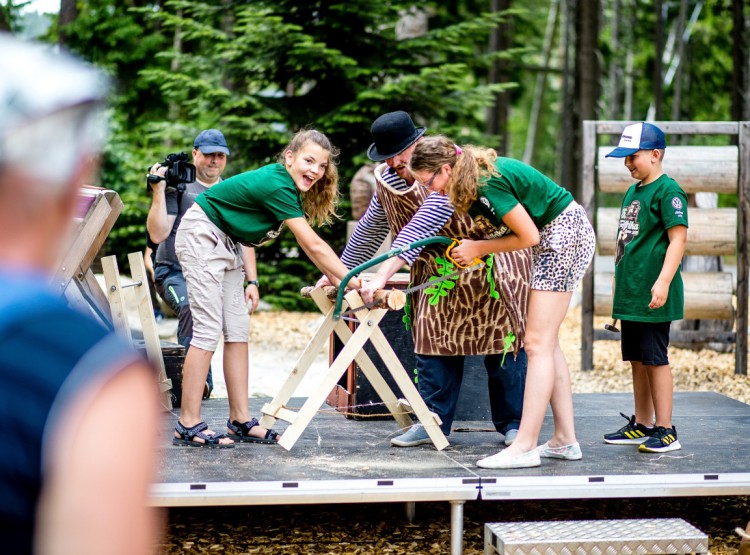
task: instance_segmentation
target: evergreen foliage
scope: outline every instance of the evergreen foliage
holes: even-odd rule
[[[114,86],[111,102],[111,135],[105,156],[101,184],[119,192],[126,206],[109,240],[108,251],[121,255],[144,248],[146,215],[150,201],[143,182],[147,168],[170,152],[189,151],[198,131],[212,126],[223,130],[232,150],[225,177],[272,163],[295,130],[311,125],[328,134],[340,151],[341,221],[319,232],[339,253],[343,247],[348,209],[348,181],[366,160],[370,124],[379,114],[396,109],[408,110],[418,124],[466,143],[494,146],[500,138],[484,134],[487,107],[502,88],[510,86],[509,155],[522,158],[534,88],[539,71],[549,71],[532,165],[554,178],[560,163],[560,146],[572,132],[562,126],[567,108],[564,92],[566,56],[574,45],[562,42],[576,15],[569,0],[561,0],[555,47],[545,68],[542,50],[547,15],[554,0],[532,3],[511,2],[512,11],[492,14],[489,0],[348,0],[78,0],[78,18],[65,29],[65,46],[109,72]],[[653,100],[654,30],[657,24],[653,1],[602,0],[600,21],[601,93],[596,109],[600,118],[644,119]],[[683,55],[679,117],[685,120],[731,120],[733,0],[687,1],[688,17],[701,8]],[[263,298],[290,309],[299,306],[298,286],[312,283],[319,274],[287,233],[257,251]],[[22,0],[0,0],[0,24],[17,33],[23,32]],[[500,21],[511,21],[512,47],[502,52],[488,53],[488,36]],[[493,58],[505,58],[510,85],[487,84],[487,74]],[[662,2],[665,34],[672,35],[681,2]],[[671,115],[677,80],[663,86],[663,114]],[[626,90],[632,80],[630,113],[624,110]],[[56,44],[60,38],[54,24],[45,39]],[[413,22],[427,18],[426,34]],[[609,83],[611,66],[620,68],[613,83]],[[632,74],[625,72],[627,56],[632,56]],[[724,136],[701,139],[726,144]],[[619,113],[610,110],[614,93]]]
[[[171,150],[186,150],[199,130],[213,126],[224,131],[232,152],[225,175],[231,175],[273,162],[294,131],[309,126],[325,132],[340,149],[341,196],[347,197],[347,180],[366,159],[370,124],[379,114],[399,108],[410,112],[418,123],[468,142],[487,143],[491,139],[481,134],[483,110],[501,86],[482,83],[491,56],[482,52],[490,30],[509,14],[467,13],[459,19],[433,18],[435,25],[425,35],[402,39],[397,36],[397,23],[415,3],[404,1],[365,2],[299,1],[287,0],[211,3],[187,0],[167,0],[159,6],[137,5],[129,8],[104,0],[87,0],[81,15],[71,29],[71,48],[108,70],[117,78],[112,139],[105,163],[104,184],[120,192],[127,206],[112,237],[111,249],[123,254],[143,239],[143,226],[148,206],[142,179],[147,167]],[[296,307],[299,287],[315,281],[318,274],[288,232],[272,244],[257,251],[264,298],[287,309]],[[341,203],[341,222],[319,232],[339,252],[343,249],[348,202]],[[424,8],[436,14],[439,5],[425,3]]]

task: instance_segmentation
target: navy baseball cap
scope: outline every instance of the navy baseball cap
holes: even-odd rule
[[[623,158],[632,155],[641,150],[666,149],[666,143],[665,136],[661,129],[650,123],[644,122],[640,122],[626,127],[622,133],[618,146],[604,157]]]
[[[194,147],[199,149],[204,154],[210,154],[218,152],[221,152],[227,155],[230,154],[225,137],[219,130],[213,129],[208,129],[199,133],[194,142]]]

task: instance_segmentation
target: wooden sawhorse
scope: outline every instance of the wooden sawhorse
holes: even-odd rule
[[[136,252],[128,255],[131,272],[131,283],[123,285],[120,281],[120,276],[117,261],[114,255],[101,258],[107,290],[107,295],[113,323],[116,331],[133,346],[133,341],[128,318],[126,303],[123,288],[134,287],[135,303],[138,309],[138,314],[142,327],[143,337],[147,356],[157,371],[157,379],[162,406],[167,410],[172,409],[170,390],[172,386],[171,380],[167,377],[159,337],[148,287],[147,276],[142,253]]]
[[[107,296],[97,281],[91,268],[92,264],[107,238],[123,208],[123,204],[118,194],[114,191],[85,185],[79,190],[75,219],[76,227],[67,250],[61,261],[57,272],[52,282],[59,293],[64,294],[71,305],[86,313],[89,313],[107,327],[112,327],[112,318]]]
[[[353,333],[342,319],[333,320],[334,304],[321,288],[316,288],[309,295],[326,317],[299,358],[293,370],[273,400],[262,407],[260,425],[268,429],[272,428],[277,418],[290,423],[278,443],[289,451],[309,424],[331,391],[352,362],[356,361],[373,387],[402,429],[408,429],[412,424],[411,418],[406,415],[399,401],[363,348],[368,339],[380,356],[413,411],[426,430],[436,449],[442,450],[449,444],[440,427],[441,419],[428,409],[401,363],[379,327],[379,323],[388,310],[381,308],[359,310],[354,313],[359,321],[359,327]],[[344,346],[314,390],[297,413],[287,408],[286,404],[293,395],[317,355],[328,340],[332,332],[336,333]],[[354,309],[365,305],[357,291],[350,291],[344,297],[347,306]]]

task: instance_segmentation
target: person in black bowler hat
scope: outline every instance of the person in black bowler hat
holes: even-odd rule
[[[428,289],[411,294],[406,315],[407,325],[413,334],[417,368],[417,386],[429,409],[442,419],[441,429],[447,436],[451,431],[463,375],[466,355],[483,355],[487,372],[492,419],[495,427],[507,445],[513,443],[520,421],[525,383],[526,358],[523,342],[530,267],[530,252],[521,251],[488,257],[491,280],[486,269],[456,276],[446,297],[437,296]],[[407,112],[395,111],[379,116],[370,127],[374,142],[367,151],[368,157],[379,164],[375,169],[376,191],[365,214],[359,221],[341,258],[349,269],[371,259],[389,232],[394,236],[393,249],[424,238],[437,235],[452,237],[484,237],[483,232],[472,225],[470,218],[456,214],[445,196],[433,194],[415,180],[407,168],[413,151],[426,132],[426,127],[417,127]],[[384,288],[391,277],[407,263],[410,267],[411,286],[419,285],[445,272],[445,248],[438,245],[418,250],[412,250],[387,260],[361,290],[364,300],[370,301],[375,290]],[[396,447],[411,447],[432,442],[420,423],[390,441]],[[327,285],[327,279],[321,278],[317,285]]]

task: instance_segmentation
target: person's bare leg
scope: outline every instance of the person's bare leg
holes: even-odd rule
[[[513,444],[507,448],[510,455],[514,456],[530,451],[536,447],[546,411],[551,399],[556,380],[555,357],[555,348],[558,343],[558,334],[560,326],[565,316],[572,293],[567,293],[532,290],[529,296],[526,331],[524,344],[528,359],[526,384],[524,392],[523,412],[518,435]],[[560,416],[566,419],[565,409],[561,408],[563,412]],[[572,417],[572,405],[570,412]]]
[[[655,412],[648,367],[644,366],[641,362],[631,361],[633,384],[635,414],[636,422],[648,427],[653,426]]]
[[[180,421],[185,428],[190,428],[201,422],[201,403],[205,384],[213,352],[190,345],[183,366],[183,373]],[[222,439],[219,443],[232,443],[230,439]],[[203,433],[209,435],[216,432],[206,429]],[[195,437],[195,441],[203,443],[203,439]]]
[[[250,420],[248,404],[248,342],[225,342],[223,354],[223,365],[229,405],[229,419],[243,423]]]
[[[567,362],[558,340],[554,351],[555,369],[555,381],[552,393],[551,402],[554,421],[554,433],[549,442],[550,447],[559,447],[573,444],[577,442],[574,425],[574,415],[570,375]]]
[[[650,382],[650,386],[656,420],[655,425],[667,428],[672,428],[673,390],[673,382],[671,369],[669,365],[663,365],[661,366],[646,366]]]
[[[201,422],[201,402],[208,371],[213,352],[192,346],[188,350],[184,361],[181,404],[181,416],[180,420],[184,426],[191,427]]]
[[[244,423],[251,419],[248,404],[248,342],[225,342],[223,356],[224,366],[224,372],[229,404],[229,420]],[[250,432],[252,436],[263,438],[268,430],[259,426],[254,426]]]

